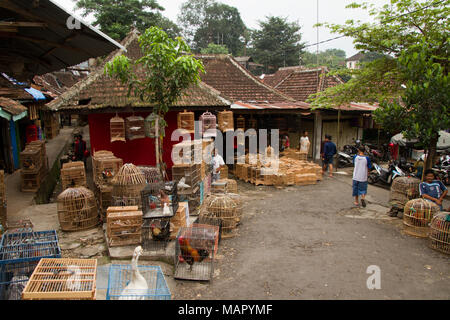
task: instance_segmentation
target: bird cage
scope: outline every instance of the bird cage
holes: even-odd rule
[[[218,236],[217,227],[213,226],[204,225],[200,227],[191,227],[181,228],[178,234],[175,245],[175,267],[174,278],[178,279],[204,281],[210,281],[213,277],[215,253],[218,245]]]
[[[136,206],[140,209],[142,208],[142,204],[141,191],[145,188],[146,184],[145,177],[141,170],[131,163],[128,163],[123,165],[115,176],[112,180],[113,189],[112,192],[112,198],[114,206]]]
[[[96,290],[97,266],[97,259],[53,259],[45,258],[40,260],[33,272],[22,294],[23,300],[95,300]]]
[[[450,212],[440,212],[432,219],[430,227],[429,244],[431,248],[450,255]]]
[[[59,246],[57,235],[55,229],[50,231],[7,233],[3,235],[0,246],[0,300],[20,300],[23,290],[33,271],[41,258],[61,258],[61,250]]]
[[[201,164],[184,164],[176,165],[176,164],[172,166],[172,179],[178,182],[179,194],[191,194],[196,192],[199,187],[199,183],[201,182]]]
[[[218,126],[220,130],[224,132],[227,131],[234,131],[234,125],[233,112],[231,111],[223,111],[218,113]]]
[[[130,264],[112,264],[109,269],[108,282],[108,286],[106,296],[106,300],[171,300],[171,294],[163,273],[160,266],[148,266],[138,265],[137,269],[139,273],[145,280],[148,289],[136,289],[131,294],[125,295],[123,293],[132,279],[135,272]]]
[[[140,139],[145,138],[145,122],[143,117],[139,116],[133,116],[135,115],[128,117],[127,116],[125,123],[126,132],[126,136],[127,140],[129,140]]]
[[[420,194],[419,189],[420,179],[413,177],[399,177],[394,179],[391,186],[390,195],[390,204],[395,211],[402,211],[406,203],[410,200],[418,198]]]
[[[142,245],[144,250],[161,255],[165,255],[165,251],[168,243],[170,240],[170,218],[144,218],[142,228]]]
[[[245,118],[241,115],[237,118],[236,123],[236,127],[237,129],[241,129],[245,131]]]
[[[237,185],[237,181],[235,180],[226,178],[225,180],[227,184],[226,185],[226,193],[236,193],[238,192]]]
[[[27,146],[20,154],[20,161],[23,174],[24,173],[36,173],[40,171],[43,164],[42,161],[41,150],[37,148],[32,148]]]
[[[207,130],[213,130],[213,132],[209,132],[206,136],[211,137],[215,137],[216,135],[217,120],[215,115],[207,111],[200,116],[200,120],[202,124],[202,132],[204,135]]]
[[[58,205],[58,217],[61,228],[64,231],[77,231],[89,229],[96,227],[99,221],[97,206],[95,197],[93,192],[83,187],[76,188],[68,188],[59,195],[57,199]]]
[[[258,126],[257,127],[257,122],[258,122],[256,118],[255,120],[252,116],[249,120],[248,118],[248,127],[252,129],[255,129],[256,130]]]
[[[403,220],[404,228],[405,233],[415,236],[420,237],[428,237],[429,225],[431,221],[434,216],[440,209],[438,205],[433,202],[420,198],[418,199],[414,199],[407,202],[404,208]]]
[[[158,125],[158,132],[160,132],[160,131],[163,126],[162,127],[162,122],[159,116],[154,113],[151,113],[150,115],[146,117],[144,122],[145,136],[151,138],[157,138],[157,134],[156,130]],[[159,121],[156,120],[158,119]]]
[[[235,193],[227,193],[227,197],[228,196],[234,200],[236,204],[236,222],[238,226],[241,222],[242,217],[243,213],[243,202],[242,198],[239,194]]]
[[[78,161],[74,162],[64,163],[61,170],[61,179],[62,191],[70,187],[76,187],[87,186],[86,181],[86,175],[84,163],[83,161]]]
[[[124,119],[120,117],[116,114],[116,116],[111,118],[110,121],[110,141],[112,142],[117,141],[121,141],[125,142],[125,123]]]
[[[237,223],[237,207],[236,203],[232,198],[227,195],[217,194],[213,194],[207,204],[206,209],[206,216],[219,217],[222,221],[222,238],[232,237],[235,235],[234,231],[236,227]]]
[[[142,222],[143,222],[142,216],[142,211],[138,211],[136,206],[130,206],[128,207],[109,207],[107,210],[107,240],[110,247],[120,246],[124,246],[141,243]]]
[[[222,194],[226,193],[227,183],[226,181],[222,180],[218,180],[216,181],[211,183],[211,193],[218,194]]]
[[[164,181],[163,180],[160,170],[156,167],[150,166],[139,166],[137,167],[141,170],[145,177],[146,182],[151,185],[155,185],[155,186],[160,184]]]
[[[218,236],[218,244],[220,244],[221,240],[221,231],[222,221],[220,218],[214,217],[210,217],[203,215],[196,217],[196,219],[192,225],[193,227],[197,226],[197,227],[205,225],[208,225],[213,226],[217,228]],[[215,252],[215,256],[217,253],[218,245]]]
[[[172,181],[159,184],[159,189],[155,190],[154,186],[148,185],[141,191],[142,207],[144,219],[149,218],[169,218],[174,216],[178,208],[179,202],[177,190],[177,181]]]
[[[178,129],[186,130],[186,131],[190,133],[194,133],[195,131],[195,116],[194,112],[189,112],[185,110],[182,112],[178,113],[177,117],[177,121]]]
[[[112,191],[113,187],[109,185],[101,185],[97,186],[96,184],[95,189],[95,194],[100,212],[101,212],[101,220],[102,222],[106,221],[106,216],[107,208],[111,206],[112,206]]]

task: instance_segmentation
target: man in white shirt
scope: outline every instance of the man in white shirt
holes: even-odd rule
[[[214,149],[213,153],[212,162],[213,169],[212,182],[216,181],[220,179],[220,173],[221,169],[225,166],[225,163],[222,156],[218,153],[217,149]]]
[[[310,142],[308,137],[308,133],[307,131],[303,131],[303,135],[300,139],[300,143],[299,148],[301,152],[307,153],[309,152]]]

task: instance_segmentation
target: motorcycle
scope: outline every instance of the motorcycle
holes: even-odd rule
[[[340,168],[353,166],[353,156],[341,151],[340,152],[339,150],[338,155],[337,167]]]
[[[432,168],[435,172],[440,181],[442,181],[445,185],[449,185],[450,183],[449,170],[450,172],[450,156],[448,155],[444,155],[439,158],[439,161],[437,165]]]
[[[387,169],[380,166],[376,163],[372,163],[374,168],[369,174],[368,179],[368,183],[370,184],[374,184],[380,181],[385,184],[387,185],[391,185],[393,180],[398,177],[401,176],[405,176],[405,174],[398,166],[395,162],[391,162],[390,164],[389,162],[389,166]]]

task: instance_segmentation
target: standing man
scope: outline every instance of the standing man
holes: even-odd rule
[[[324,165],[323,172],[324,174],[326,172],[328,165],[329,167],[329,176],[333,178],[333,162],[334,156],[337,152],[337,150],[336,145],[332,142],[332,138],[330,135],[326,135],[325,138],[323,157],[323,161]]]
[[[86,142],[82,139],[82,135],[80,134],[79,134],[75,136],[74,153],[75,161],[83,161],[86,169],[86,150],[87,150],[86,146]]]
[[[303,152],[308,154],[309,152],[310,142],[308,136],[308,132],[305,130],[304,129],[302,137],[300,139],[299,149],[303,154]]]
[[[358,154],[354,156],[353,161],[354,166],[353,177],[353,181],[352,185],[353,191],[352,195],[355,199],[354,205],[357,206],[359,205],[358,197],[361,196],[361,203],[363,207],[366,207],[365,196],[367,193],[368,182],[367,181],[369,169],[371,169],[372,165],[369,157],[364,155],[365,148],[361,144],[358,148]]]
[[[219,154],[217,149],[214,149],[213,154],[212,163],[213,169],[212,182],[214,182],[220,179],[220,173],[221,169],[225,166],[225,163],[222,156]]]

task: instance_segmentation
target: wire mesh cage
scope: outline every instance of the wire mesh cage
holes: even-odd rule
[[[200,227],[191,227],[181,228],[176,239],[175,256],[175,269],[174,278],[179,279],[203,281],[210,281],[213,277],[215,253],[218,245],[218,234],[216,226],[203,225]]]
[[[230,131],[228,130],[234,131],[234,125],[233,112],[231,111],[223,111],[218,113],[218,126],[221,131]]]
[[[432,219],[430,227],[429,240],[429,244],[431,248],[446,254],[450,254],[450,212],[440,212]]]
[[[145,138],[145,121],[143,117],[139,116],[133,116],[135,115],[128,117],[127,116],[125,123],[126,132],[126,136],[127,140],[129,140],[140,139]]]
[[[176,164],[172,166],[172,179],[178,182],[178,189],[179,194],[190,194],[195,193],[198,187],[201,180],[201,164]]]
[[[207,130],[215,130],[206,135],[208,136],[215,136],[216,133],[215,132],[217,125],[217,119],[215,115],[214,115],[210,112],[206,111],[200,116],[200,120],[202,124],[202,131],[203,135]]]
[[[222,233],[222,238],[227,238],[235,236],[235,229],[237,225],[237,204],[230,196],[221,194],[212,194],[209,198],[206,204],[206,212],[203,214],[210,217],[216,217],[222,219],[222,225],[221,229]]]
[[[58,196],[57,201],[58,218],[62,231],[79,231],[93,228],[97,226],[99,222],[98,211],[95,197],[93,192],[84,187],[77,188],[69,188],[64,191]]]
[[[177,116],[177,121],[178,129],[186,130],[187,132],[192,133],[195,131],[195,116],[194,112],[189,112],[185,110],[183,112],[179,112]]]
[[[161,121],[160,117],[154,113],[151,113],[150,115],[146,117],[144,122],[145,136],[151,138],[156,138],[157,136],[156,130],[158,125],[158,131],[163,127]]]
[[[159,266],[137,266],[137,270],[140,276],[145,280],[148,289],[142,289],[126,290],[136,272],[132,265],[112,264],[109,269],[107,294],[106,295],[106,300],[171,300],[171,294],[162,270]]]
[[[107,211],[107,231],[106,229],[108,243],[110,247],[131,245],[133,244],[141,244],[143,217],[142,211],[138,211],[136,206],[131,206],[127,207],[109,207]]]
[[[87,186],[86,177],[86,173],[84,163],[83,161],[76,161],[74,162],[64,163],[61,170],[61,177],[62,191],[70,187],[76,187]]]
[[[149,166],[139,166],[137,167],[141,170],[145,177],[147,184],[153,184],[157,186],[163,182],[163,179],[160,171],[157,167]]]
[[[390,205],[401,210],[403,209],[406,203],[410,200],[418,198],[420,194],[419,189],[420,179],[413,177],[399,177],[394,179],[391,186],[390,195]]]
[[[193,227],[207,225],[217,227],[218,237],[218,244],[220,244],[222,237],[221,229],[222,225],[222,221],[220,218],[214,217],[210,217],[203,215],[199,215],[193,223],[192,225]],[[216,255],[218,247],[218,245],[215,252],[215,256]]]
[[[149,252],[156,253],[164,254],[168,243],[170,240],[170,218],[143,218],[142,233],[142,245],[144,250]]]
[[[123,165],[115,176],[112,180],[113,189],[112,192],[112,198],[114,206],[132,206],[136,205],[140,209],[142,208],[142,204],[141,191],[145,188],[146,184],[146,180],[144,175],[141,170],[134,165],[129,163]]]
[[[407,202],[404,208],[403,220],[404,228],[405,233],[418,237],[428,237],[430,223],[435,214],[440,210],[439,206],[433,202],[420,198],[418,199],[414,199]]]
[[[148,185],[141,191],[142,207],[144,218],[169,218],[174,216],[178,208],[179,202],[177,190],[178,181],[172,181],[159,184],[159,188],[155,190],[154,186]]]
[[[125,120],[117,115],[116,116],[111,118],[110,121],[110,141],[112,142],[117,141],[121,141],[125,142]]]
[[[30,218],[26,218],[24,219],[19,219],[17,220],[9,219],[6,224],[7,232],[10,233],[31,233],[33,232],[33,228],[34,226]]]
[[[34,269],[41,258],[61,258],[61,253],[55,229],[49,231],[19,233],[7,233],[3,235],[0,247],[0,300],[20,300],[22,292]]]
[[[94,300],[96,292],[96,283],[97,263],[97,259],[53,259],[45,258],[40,260],[33,272],[22,294],[23,300]]]

